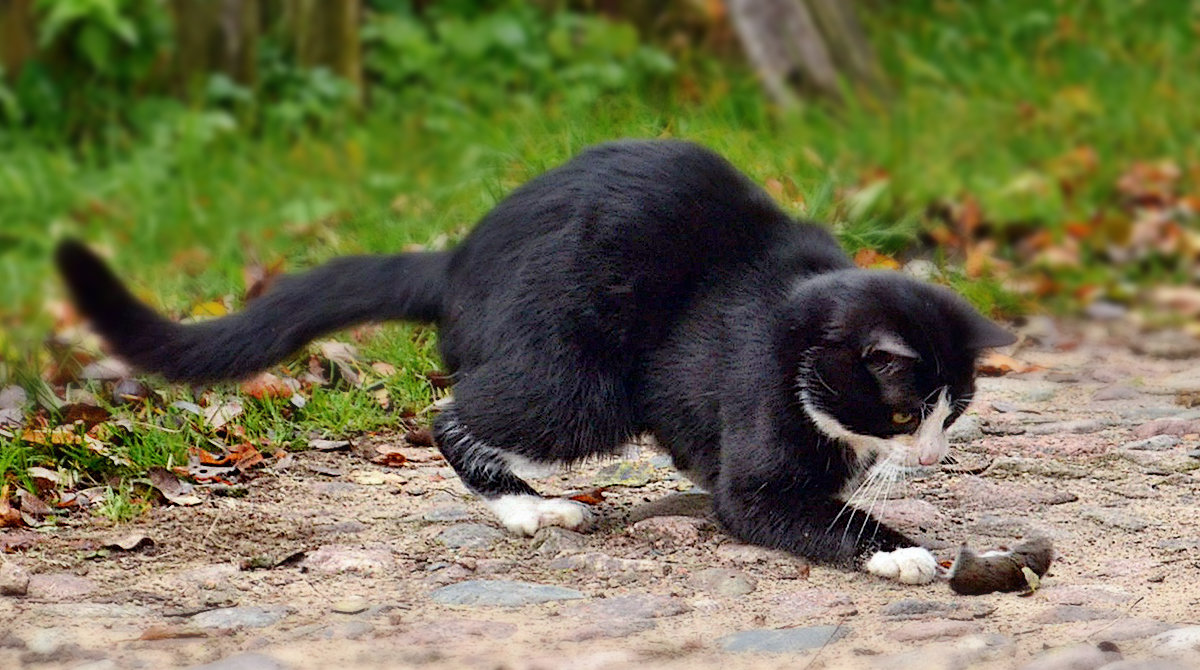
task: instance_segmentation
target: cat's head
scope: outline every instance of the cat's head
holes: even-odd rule
[[[883,460],[902,466],[931,465],[941,461],[948,449],[946,430],[966,408],[973,397],[976,358],[983,349],[1011,344],[1015,337],[974,310],[965,300],[946,288],[921,282],[895,272],[850,270],[806,282],[797,298],[807,305],[807,323],[822,322],[820,332],[809,331],[796,378],[802,409],[820,432],[852,448],[860,461]]]

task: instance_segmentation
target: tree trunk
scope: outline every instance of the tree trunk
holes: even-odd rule
[[[360,101],[363,83],[361,46],[359,32],[361,13],[360,0],[286,0],[284,22],[291,41],[294,55],[299,64],[306,67],[325,66],[339,76],[351,82],[359,92]]]
[[[215,2],[208,0],[175,0],[169,4],[175,22],[175,51],[170,74],[178,93],[185,93],[198,77],[206,77],[213,72],[222,72],[240,84],[252,86],[256,79],[256,51],[260,28],[260,9],[258,0],[222,0]]]
[[[0,0],[0,63],[7,78],[15,79],[25,62],[34,54],[36,47],[36,25],[34,15],[34,0]]]
[[[834,99],[839,98],[841,80],[876,88],[883,82],[876,59],[848,0],[728,0],[730,16],[748,57],[758,73],[768,94],[779,104],[791,105],[797,102],[797,94],[807,93]]]

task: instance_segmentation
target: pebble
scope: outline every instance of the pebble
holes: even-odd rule
[[[972,509],[1028,509],[1031,505],[1046,504],[1059,504],[1077,501],[1078,497],[1072,493],[1045,487],[1038,487],[1007,482],[999,483],[975,476],[963,476],[949,485],[948,489],[961,507]]]
[[[306,555],[301,563],[302,567],[315,572],[330,574],[343,573],[374,574],[390,573],[394,568],[395,562],[390,551],[379,549],[364,549],[340,545],[324,545]]]
[[[1053,585],[1038,590],[1039,597],[1050,603],[1064,605],[1118,605],[1131,601],[1134,596],[1127,592],[1108,587],[1069,585]]]
[[[437,589],[431,595],[432,601],[446,605],[491,606],[511,607],[555,601],[581,599],[586,597],[583,593],[569,588],[515,581],[489,580],[471,580],[457,583]]]
[[[858,611],[851,596],[844,592],[820,588],[809,588],[778,595],[771,598],[771,610],[780,616],[791,620],[824,615],[839,617],[855,616]]]
[[[1087,644],[1081,644],[1073,646],[1050,650],[1036,657],[1030,662],[1020,667],[1020,670],[1095,670],[1109,663],[1121,660],[1121,653],[1112,651],[1103,651],[1095,645]]]
[[[1137,532],[1148,528],[1151,524],[1145,519],[1127,512],[1114,509],[1092,507],[1083,509],[1080,513],[1081,517],[1095,522],[1101,525],[1132,532]]]
[[[800,558],[786,552],[753,545],[744,544],[735,542],[731,542],[720,545],[715,552],[716,556],[721,559],[740,564],[759,564],[780,561],[792,561],[803,562]]]
[[[630,528],[630,534],[634,537],[648,542],[654,547],[685,546],[699,542],[700,538],[699,526],[701,520],[688,516],[663,516],[649,518],[634,523]]]
[[[886,605],[880,612],[884,617],[893,620],[911,620],[937,618],[957,619],[961,620],[982,618],[987,616],[995,611],[995,605],[981,602],[977,603],[944,602],[913,599],[904,599]]]
[[[468,506],[453,504],[434,507],[426,511],[421,514],[421,519],[432,522],[452,522],[465,521],[471,519],[472,515]]]
[[[364,621],[352,620],[348,621],[340,621],[329,624],[313,624],[289,630],[290,638],[299,640],[308,639],[330,640],[339,639],[355,640],[363,638],[375,631],[375,626]]]
[[[14,561],[7,561],[0,565],[0,596],[23,596],[27,594],[31,578],[29,572]]]
[[[1154,651],[1161,654],[1170,655],[1188,652],[1200,652],[1200,626],[1190,626],[1161,633],[1152,637],[1149,642]]]
[[[532,539],[530,545],[536,554],[543,556],[553,557],[565,552],[574,552],[585,546],[587,539],[586,535],[556,526],[540,528]]]
[[[1177,628],[1176,625],[1152,619],[1140,618],[1126,618],[1110,623],[1092,626],[1092,630],[1086,634],[1087,639],[1106,640],[1116,642],[1141,639],[1153,636]]]
[[[1095,401],[1102,401],[1131,399],[1140,395],[1137,390],[1129,386],[1121,384],[1114,384],[1097,390],[1091,398]]]
[[[718,645],[726,651],[735,652],[754,652],[785,653],[820,648],[838,640],[847,635],[851,631],[847,626],[824,625],[798,628],[778,629],[756,629],[744,631],[725,636],[718,640]]]
[[[77,601],[97,588],[96,584],[91,580],[69,573],[45,573],[31,575],[28,583],[27,596],[34,600],[55,601]]]
[[[599,487],[612,486],[635,487],[643,487],[659,478],[659,474],[651,463],[643,461],[621,461],[601,468],[595,477],[594,484]]]
[[[631,594],[587,601],[571,607],[567,612],[571,615],[593,620],[605,620],[648,619],[668,617],[687,613],[692,609],[684,599],[673,596],[646,594]]]
[[[1026,430],[1029,435],[1046,435],[1066,433],[1075,434],[1089,434],[1101,431],[1110,426],[1108,422],[1095,419],[1080,419],[1074,420],[1058,421],[1033,425]]]
[[[601,639],[621,638],[654,629],[658,626],[652,621],[647,619],[630,619],[628,620],[616,620],[595,624],[590,624],[574,630],[564,639],[577,642]]]
[[[904,653],[881,657],[872,666],[881,670],[909,669],[930,670],[961,670],[994,660],[1011,658],[1015,650],[1015,644],[1010,638],[995,634],[973,634],[948,642],[935,643]],[[1002,667],[1011,667],[1007,663]]]
[[[980,418],[972,414],[960,416],[946,433],[948,440],[952,443],[967,443],[982,439],[984,435]]]
[[[1013,474],[1025,474],[1060,479],[1080,479],[1087,478],[1090,474],[1088,470],[1078,466],[1066,464],[1056,460],[1047,458],[1005,457],[996,458],[988,472],[992,474],[1008,473]]]
[[[757,586],[757,580],[739,571],[725,568],[707,568],[695,572],[690,579],[691,584],[697,589],[720,596],[736,596],[748,594],[754,591]]]
[[[325,526],[318,527],[317,531],[323,534],[355,534],[363,532],[369,528],[368,524],[352,519],[333,523]]]
[[[1200,433],[1200,420],[1194,419],[1164,418],[1150,421],[1136,428],[1133,432],[1134,436],[1140,438],[1146,438],[1163,435],[1180,436],[1189,434]]]
[[[1180,443],[1180,438],[1173,435],[1156,435],[1156,436],[1124,443],[1121,447],[1122,449],[1159,451],[1172,449]]]
[[[203,628],[236,629],[243,628],[261,628],[270,626],[280,621],[289,614],[289,608],[282,606],[240,606],[216,609],[198,613],[190,617],[191,624]]]
[[[451,526],[443,530],[437,537],[438,541],[450,548],[485,549],[489,548],[506,537],[504,532],[494,527],[475,523],[464,523]]]
[[[611,576],[630,573],[661,573],[662,564],[654,560],[620,558],[597,552],[586,553],[557,557],[547,565],[551,570],[574,570]]]
[[[332,604],[331,608],[333,612],[345,614],[356,614],[367,610],[370,606],[369,602],[364,598],[356,596],[347,598],[336,601]]]
[[[1048,624],[1055,624],[1106,619],[1116,619],[1122,616],[1120,612],[1112,610],[1094,608],[1075,605],[1058,605],[1042,611],[1033,618],[1036,622]]]
[[[1160,380],[1156,385],[1163,393],[1172,394],[1181,392],[1200,391],[1200,367],[1194,367],[1170,375]]]
[[[954,638],[977,633],[981,630],[979,624],[969,621],[947,620],[931,620],[927,621],[912,621],[892,630],[889,634],[890,639],[902,642],[925,641],[946,638]]]
[[[270,656],[253,652],[236,654],[208,664],[192,666],[187,670],[289,670],[290,666]]]

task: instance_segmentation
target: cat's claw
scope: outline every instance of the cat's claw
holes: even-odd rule
[[[553,526],[576,530],[586,527],[592,519],[592,512],[584,504],[560,498],[546,498],[530,495],[506,495],[486,501],[488,505],[508,531],[518,535],[532,536],[541,528]]]
[[[927,549],[920,547],[908,547],[889,552],[878,551],[866,562],[865,569],[871,574],[898,581],[905,584],[923,585],[932,582],[937,574],[938,565],[936,559]]]

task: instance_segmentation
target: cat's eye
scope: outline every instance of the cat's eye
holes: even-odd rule
[[[914,417],[911,413],[896,412],[892,415],[891,419],[894,424],[903,425],[910,423]]]

